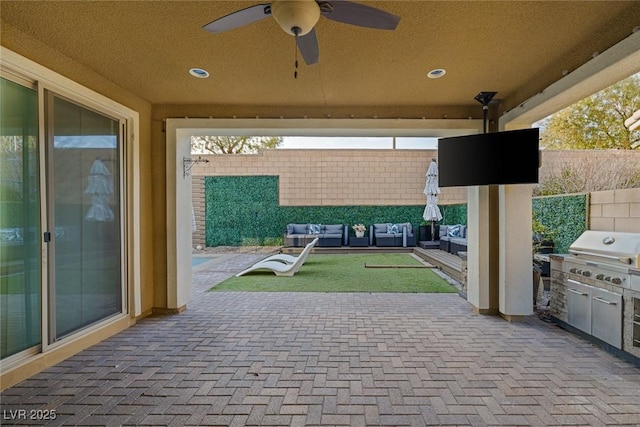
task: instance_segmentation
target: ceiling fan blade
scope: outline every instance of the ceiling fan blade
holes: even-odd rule
[[[219,33],[247,25],[265,18],[271,15],[271,4],[258,4],[232,13],[217,19],[203,26],[206,31],[213,33]]]
[[[318,1],[323,16],[329,19],[340,22],[370,28],[379,29],[394,30],[400,21],[400,17],[376,8],[346,0],[334,0],[330,1]]]
[[[307,65],[311,65],[317,63],[319,60],[319,50],[317,38],[314,27],[310,32],[305,35],[296,37],[297,46],[304,60]]]

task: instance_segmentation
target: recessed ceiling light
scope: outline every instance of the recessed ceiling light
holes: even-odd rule
[[[193,76],[199,78],[208,78],[209,76],[209,72],[203,69],[199,68],[191,68],[190,70],[189,68],[189,73]]]
[[[428,78],[434,79],[442,77],[446,74],[446,70],[442,68],[437,68],[428,72],[427,75]]]

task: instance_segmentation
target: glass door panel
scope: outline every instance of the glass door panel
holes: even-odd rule
[[[3,78],[0,81],[0,358],[4,358],[41,344],[41,266],[40,262],[41,244],[38,138],[38,98],[35,90]]]
[[[52,236],[53,269],[50,286],[53,298],[50,302],[50,342],[54,341],[68,334],[122,311],[122,287],[120,199],[120,143],[118,121],[50,94],[48,103],[52,110],[52,139],[49,143],[50,181],[50,220],[54,221],[50,229]]]

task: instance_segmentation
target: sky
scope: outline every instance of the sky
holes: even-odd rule
[[[286,135],[278,149],[379,149],[389,149],[393,148],[393,138],[389,137],[287,137]],[[396,149],[437,149],[437,138],[403,137],[396,137]]]

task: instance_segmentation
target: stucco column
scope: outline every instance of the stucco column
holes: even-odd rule
[[[166,307],[154,309],[158,311],[165,311],[169,313],[177,313],[183,311],[191,297],[192,280],[191,263],[192,239],[192,199],[191,176],[185,175],[184,158],[191,159],[189,136],[181,134],[176,128],[174,119],[167,119],[166,134],[166,200],[167,264],[167,291]]]
[[[474,186],[467,189],[467,223],[468,227],[467,276],[467,299],[473,306],[475,312],[482,314],[498,314],[497,264],[497,230],[495,217],[497,216],[497,189],[493,186]]]
[[[499,234],[500,238],[499,259],[499,314],[509,321],[523,321],[524,317],[533,313],[532,245],[532,185],[527,184],[499,186]]]

